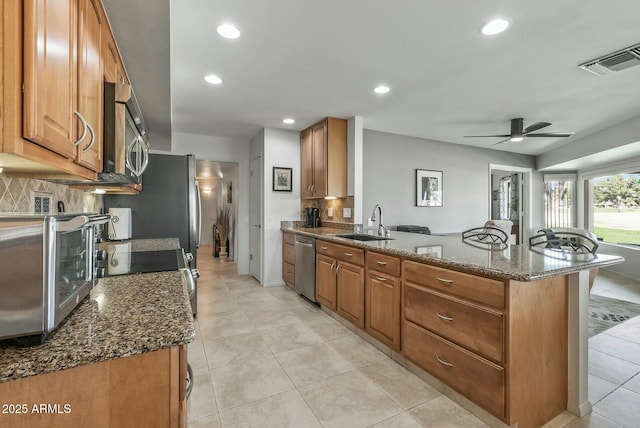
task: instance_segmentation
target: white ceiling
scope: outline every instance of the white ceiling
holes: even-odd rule
[[[104,0],[116,37],[150,131],[153,148],[169,149],[170,130],[214,136],[252,138],[263,127],[301,130],[324,117],[363,116],[364,128],[443,141],[536,155],[640,115],[640,66],[602,77],[581,70],[577,64],[640,42],[640,5],[637,0],[501,0],[464,2],[427,0],[341,0],[184,0],[170,2],[170,40],[169,35],[169,0],[151,1]],[[576,132],[570,139],[531,138],[519,143],[509,142],[493,147],[498,138],[463,138],[463,135],[508,133],[510,118],[523,117],[525,126],[542,120],[553,124],[539,132]],[[513,24],[505,33],[491,37],[480,35],[480,27],[494,16],[508,16]],[[243,34],[237,40],[226,40],[216,34],[216,26],[226,21],[236,24]],[[209,72],[222,77],[223,84],[214,87],[202,79]],[[371,91],[379,83],[386,83],[392,91],[383,97]],[[293,117],[297,122],[290,127],[281,123],[284,117]]]

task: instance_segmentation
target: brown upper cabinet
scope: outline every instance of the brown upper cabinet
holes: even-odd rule
[[[301,132],[301,199],[321,198],[329,196],[338,197],[347,197],[347,120],[332,118],[327,118]]]
[[[94,171],[102,171],[102,89],[101,30],[104,20],[101,14],[101,5],[94,0],[80,0],[76,2],[50,2],[38,0],[25,0],[24,8],[24,138],[43,146]]]
[[[3,32],[0,91],[3,114],[0,118],[2,137],[0,144],[0,161],[6,172],[29,173],[34,177],[97,180],[97,172],[102,171],[103,107],[103,81],[110,72],[115,79],[124,70],[100,0],[83,0],[50,2],[42,0],[17,0],[2,3]],[[111,60],[112,72],[105,69],[109,42],[113,50]]]

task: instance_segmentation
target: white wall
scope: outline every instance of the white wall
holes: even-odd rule
[[[533,168],[535,159],[531,156],[453,144],[369,130],[364,129],[364,197],[363,204],[365,224],[375,204],[382,204],[386,225],[411,224],[428,226],[433,233],[457,232],[484,224],[488,217],[490,200],[489,163],[528,168]],[[443,171],[443,207],[415,207],[415,169]],[[541,224],[543,212],[542,197],[538,200],[534,198],[531,216],[534,230]],[[532,175],[532,195],[542,195],[542,175],[534,171]]]
[[[184,133],[172,132],[172,152],[180,154],[195,154],[196,158],[226,162],[235,162],[239,164],[237,178],[234,183],[234,198],[237,202],[236,237],[235,241],[237,245],[236,257],[238,274],[246,276],[249,272],[249,199],[250,143],[247,139],[215,137]]]
[[[280,221],[294,221],[300,219],[300,155],[299,132],[268,128],[264,128],[263,178],[263,221],[262,282],[264,286],[283,284],[282,275],[282,235],[280,228]],[[292,192],[277,192],[272,190],[272,177],[273,167],[281,167],[292,168]]]

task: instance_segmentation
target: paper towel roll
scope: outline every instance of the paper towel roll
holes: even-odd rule
[[[109,213],[112,217],[108,224],[108,240],[123,240],[131,238],[131,208],[109,208]]]

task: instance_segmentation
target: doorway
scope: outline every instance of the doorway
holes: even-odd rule
[[[196,179],[199,185],[201,200],[201,246],[211,247],[211,256],[220,258],[220,246],[223,244],[216,239],[217,216],[221,209],[229,208],[231,216],[230,229],[228,238],[227,259],[236,260],[237,256],[236,239],[237,209],[237,187],[239,172],[239,164],[235,162],[225,162],[196,159]]]
[[[262,215],[262,169],[262,156],[258,156],[251,161],[250,200],[250,275],[254,277],[259,283],[262,283],[261,261],[262,257],[262,227],[261,223]]]
[[[521,244],[528,241],[531,224],[530,208],[531,204],[531,168],[516,167],[504,165],[490,164],[489,169],[489,181],[490,185],[489,218],[500,220],[511,220],[513,224],[512,233],[516,235],[516,243]]]

